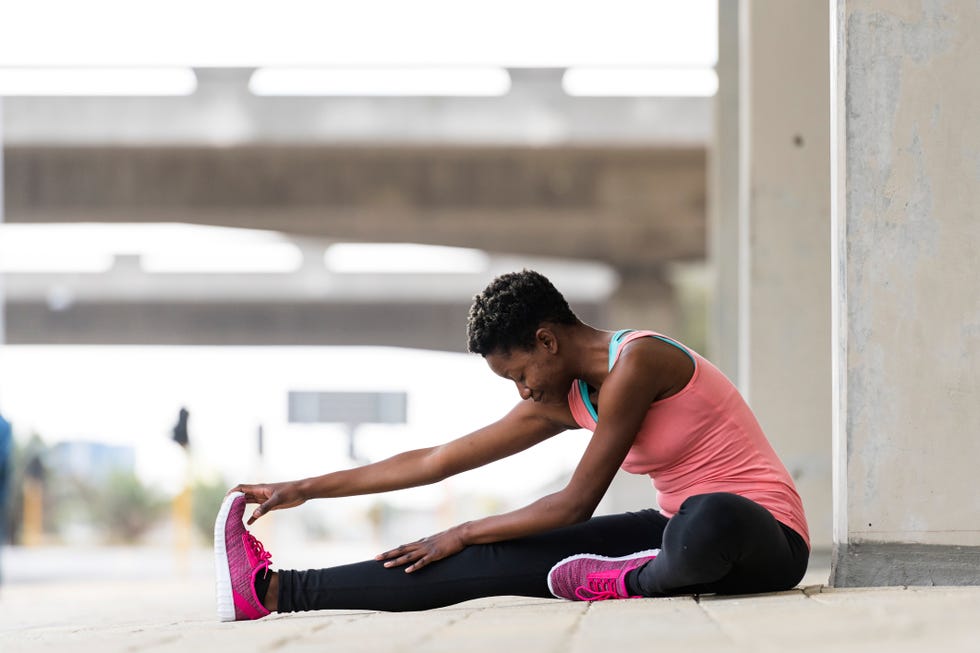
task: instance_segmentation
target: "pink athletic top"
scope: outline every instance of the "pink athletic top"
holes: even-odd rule
[[[768,509],[776,519],[799,533],[809,546],[809,535],[801,500],[790,476],[765,436],[756,418],[735,387],[717,368],[704,358],[669,338],[651,331],[623,331],[616,334],[611,342],[609,364],[611,370],[626,343],[642,337],[655,337],[676,346],[690,356],[695,365],[693,376],[683,389],[670,397],[653,402],[622,465],[622,469],[631,473],[649,475],[656,490],[661,513],[669,518],[673,516],[687,497],[712,492],[729,492],[751,499]],[[594,431],[597,425],[597,414],[589,399],[587,385],[582,381],[575,381],[567,397],[573,417],[581,427]]]

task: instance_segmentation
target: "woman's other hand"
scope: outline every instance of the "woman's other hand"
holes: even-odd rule
[[[291,508],[301,505],[309,498],[304,492],[300,481],[285,482],[268,484],[256,484],[252,485],[240,484],[229,492],[244,492],[247,502],[260,504],[253,512],[246,524],[251,525],[260,517],[272,510]]]
[[[431,563],[450,556],[459,552],[467,546],[463,534],[463,524],[434,535],[419,540],[413,543],[403,545],[378,555],[375,559],[384,562],[384,567],[395,567],[410,564],[404,571],[410,573],[418,570]]]

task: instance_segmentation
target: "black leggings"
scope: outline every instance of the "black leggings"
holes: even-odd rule
[[[332,609],[363,609],[387,611],[426,610],[486,596],[509,595],[551,597],[545,580],[551,567],[567,556],[583,553],[617,557],[652,548],[663,549],[656,559],[627,575],[630,592],[647,596],[711,593],[733,594],[786,590],[796,585],[805,573],[809,552],[801,536],[775,519],[767,509],[752,501],[730,493],[713,493],[688,497],[674,517],[669,520],[655,510],[596,517],[586,522],[519,539],[467,547],[459,553],[406,575],[403,568],[386,568],[376,560],[317,570],[279,572],[278,612]]]

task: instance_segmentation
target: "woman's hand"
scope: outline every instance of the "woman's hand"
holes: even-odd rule
[[[376,556],[376,560],[384,560],[384,567],[394,567],[412,563],[405,570],[407,574],[416,571],[435,561],[448,557],[459,552],[467,546],[463,536],[463,526],[459,525],[443,532],[424,538],[413,543],[403,545]]]
[[[247,485],[242,484],[235,487],[229,492],[244,492],[247,503],[256,503],[260,504],[253,512],[246,524],[251,525],[260,517],[272,510],[296,507],[304,503],[309,497],[304,494],[300,480],[280,483]]]

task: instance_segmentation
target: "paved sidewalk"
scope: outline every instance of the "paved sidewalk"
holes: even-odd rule
[[[19,584],[0,588],[0,652],[9,653],[56,651],[103,652],[269,651],[394,652],[591,653],[616,650],[777,651],[945,651],[980,652],[980,587],[834,590],[820,586],[763,596],[648,599],[583,603],[511,597],[480,600],[428,612],[391,614],[356,611],[333,611],[272,616],[257,622],[224,624],[216,622],[211,580],[156,580],[134,581]]]

